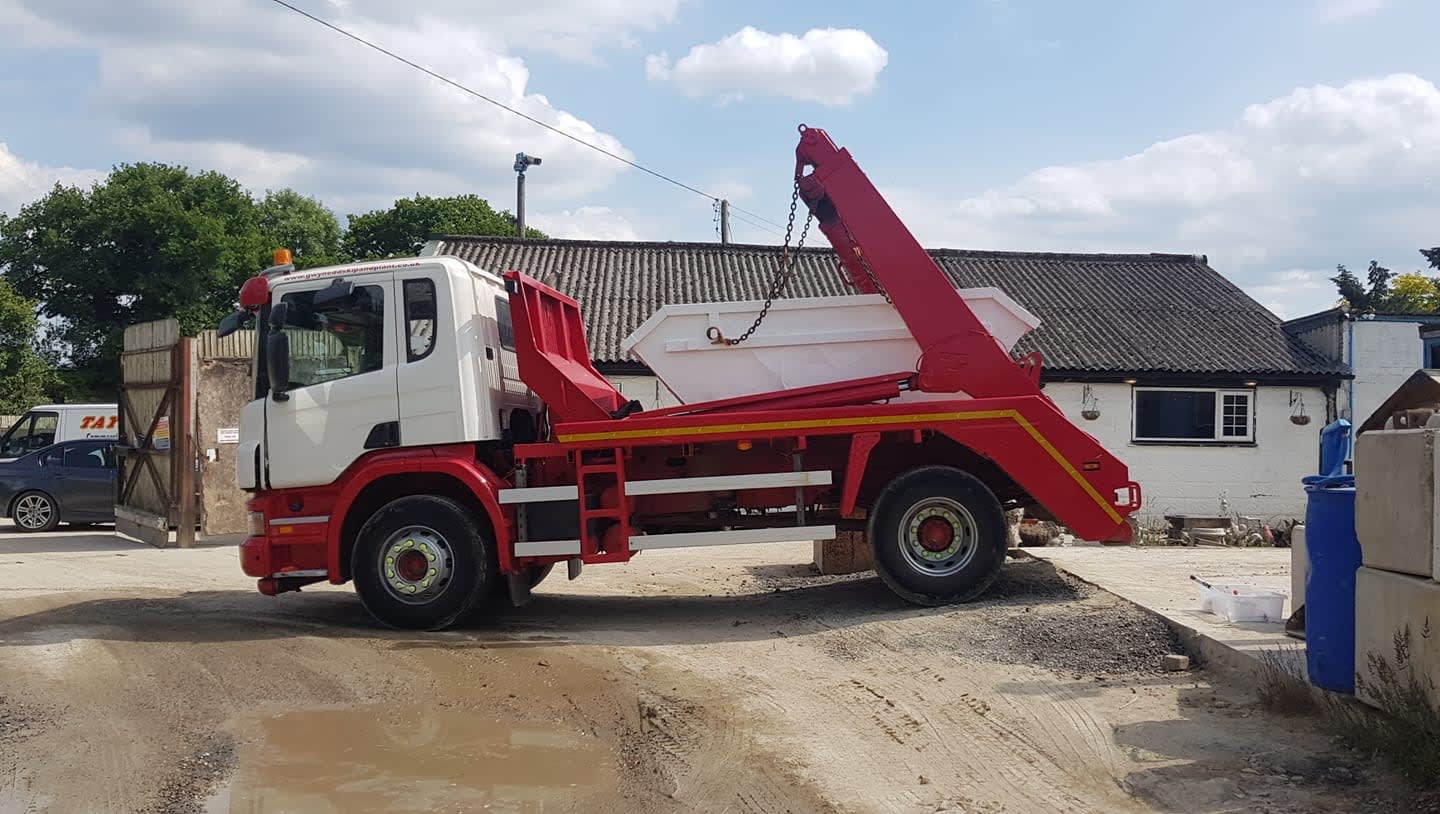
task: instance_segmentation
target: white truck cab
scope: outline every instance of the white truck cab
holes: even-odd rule
[[[532,433],[541,403],[520,378],[511,331],[509,303],[502,279],[456,257],[434,256],[295,271],[284,263],[261,276],[269,295],[256,317],[258,331],[254,399],[242,410],[236,481],[243,490],[276,489],[329,484],[365,453],[376,449],[499,440],[505,432]],[[285,376],[284,388],[272,389],[271,378]]]
[[[58,442],[88,439],[118,439],[118,404],[49,404],[32,407],[0,436],[0,460],[10,460]]]

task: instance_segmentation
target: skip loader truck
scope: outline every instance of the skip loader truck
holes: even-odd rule
[[[981,595],[996,578],[1006,556],[1005,509],[1018,508],[1057,520],[1085,540],[1128,541],[1141,494],[1124,464],[1068,419],[1041,391],[1038,353],[1017,359],[977,313],[982,298],[958,290],[906,228],[847,152],[821,130],[801,126],[789,225],[800,202],[807,211],[797,250],[814,222],[839,254],[839,269],[856,296],[801,302],[779,299],[794,262],[788,233],[765,303],[725,303],[657,315],[662,341],[645,343],[641,356],[686,404],[650,411],[627,399],[592,366],[577,301],[515,269],[498,275],[452,256],[424,256],[297,271],[281,249],[274,266],[244,283],[221,334],[252,325],[257,333],[253,400],[242,409],[237,484],[249,493],[249,535],[240,547],[243,570],[270,596],[321,581],[352,582],[365,608],[383,624],[404,628],[445,629],[498,596],[523,606],[535,585],[560,563],[574,579],[585,565],[624,562],[649,549],[833,539],[840,530],[866,531],[880,578],[902,598],[923,605],[963,602]],[[786,371],[781,388],[751,393],[736,361]],[[857,360],[843,380],[815,380],[814,353]],[[693,402],[673,383],[697,378],[730,386],[725,397]],[[875,330],[886,341],[857,341],[861,311],[893,321]]]

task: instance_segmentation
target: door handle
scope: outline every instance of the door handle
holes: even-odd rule
[[[53,476],[54,479],[59,480],[63,480],[68,478],[68,476],[62,473],[55,473]]]

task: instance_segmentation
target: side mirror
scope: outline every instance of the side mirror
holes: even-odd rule
[[[288,401],[289,397],[286,391],[289,385],[289,335],[281,331],[275,331],[266,336],[266,367],[273,399],[278,402]]]
[[[250,320],[251,315],[247,312],[243,311],[237,311],[228,315],[221,320],[217,328],[217,337],[222,338],[228,336],[245,327]]]
[[[312,302],[313,308],[338,307],[349,304],[354,292],[353,284],[349,281],[341,279],[336,279],[331,284],[315,293]]]

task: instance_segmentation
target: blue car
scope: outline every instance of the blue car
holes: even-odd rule
[[[54,444],[10,461],[0,462],[0,513],[11,518],[18,529],[24,532],[42,532],[52,530],[61,522],[81,524],[86,523],[113,522],[117,471],[113,440],[78,440]]]

